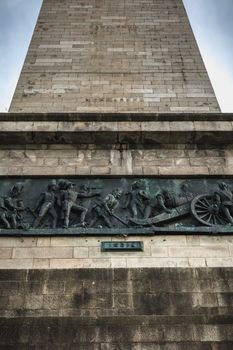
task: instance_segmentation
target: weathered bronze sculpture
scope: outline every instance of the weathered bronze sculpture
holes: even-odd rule
[[[21,194],[23,189],[23,185],[20,183],[16,183],[11,189],[9,195],[10,196],[2,197],[0,200],[0,218],[3,223],[5,228],[9,229],[14,228],[19,228],[21,223],[23,219],[23,213],[25,209],[23,201],[20,197],[20,193]]]
[[[126,193],[127,198],[126,202],[124,206],[125,209],[129,208],[132,213],[133,217],[133,218],[137,218],[139,213],[140,212],[143,216],[144,212],[144,203],[149,200],[150,196],[145,187],[144,181],[142,180],[137,180],[139,181],[134,181],[129,192]]]
[[[117,189],[112,191],[112,193],[108,194],[102,201],[96,202],[94,206],[93,207],[94,217],[90,225],[92,228],[97,222],[97,221],[101,220],[107,227],[112,228],[112,226],[111,217],[115,217],[118,221],[122,222],[122,219],[118,218],[114,213],[114,212],[117,208],[119,205],[119,198],[121,197],[122,193],[121,189]]]
[[[103,179],[42,180],[27,179],[23,182],[9,183],[0,182],[0,234],[12,230],[33,231],[45,230],[48,234],[60,230],[75,229],[79,232],[102,233],[104,234],[118,229],[118,235],[123,230],[125,234],[141,228],[151,228],[155,230],[163,227],[168,233],[170,229],[178,231],[183,229],[188,232],[201,227],[205,228],[203,232],[208,232],[208,227],[221,227],[221,232],[228,232],[233,231],[233,194],[231,188],[231,183],[229,179],[224,182],[216,183],[216,180],[207,180],[195,179],[183,181],[178,179],[165,180],[157,179],[136,179],[132,180],[124,179],[107,179]],[[47,190],[43,191],[46,185]],[[81,182],[85,181],[88,185]]]
[[[233,224],[233,194],[229,187],[226,183],[222,182],[218,184],[218,189],[215,193],[216,204],[219,205],[219,208],[222,212],[224,216],[230,224]]]
[[[84,191],[85,187],[79,192],[75,190],[75,184],[69,181],[65,181],[65,183],[63,179],[60,185],[62,184],[60,195],[61,201],[61,207],[62,217],[64,220],[63,228],[68,228],[70,223],[70,217],[71,211],[81,212],[80,221],[79,225],[81,226],[85,226],[86,225],[85,220],[86,215],[89,209],[79,204],[77,204],[77,199],[80,198],[90,198],[100,194],[96,193],[88,193],[88,191]]]
[[[56,228],[57,222],[57,213],[55,207],[56,202],[57,198],[55,193],[57,189],[57,186],[55,181],[52,182],[52,183],[48,185],[48,188],[46,192],[41,193],[39,200],[33,212],[36,213],[39,209],[39,213],[35,220],[32,227],[37,228],[40,224],[41,222],[44,218],[47,213],[51,214],[52,220],[52,229]]]

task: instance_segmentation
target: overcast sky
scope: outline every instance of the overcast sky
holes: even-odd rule
[[[199,46],[220,105],[223,112],[233,112],[233,6],[233,0],[184,0],[185,5]],[[19,76],[40,8],[42,0],[0,0],[0,112],[7,112]]]

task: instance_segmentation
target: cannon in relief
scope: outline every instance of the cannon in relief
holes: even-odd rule
[[[170,212],[164,211],[157,215],[141,219],[130,218],[130,220],[134,225],[147,226],[158,225],[172,221],[174,221],[186,216],[190,215],[197,220],[199,224],[206,226],[233,225],[233,194],[229,187],[226,183],[222,182],[218,184],[218,189],[213,194],[205,193],[207,194],[194,195],[186,191],[186,195],[177,196],[166,191],[163,192],[163,201],[167,208],[170,208]]]

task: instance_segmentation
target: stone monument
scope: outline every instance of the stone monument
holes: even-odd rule
[[[233,115],[221,113],[181,0],[85,0],[44,0],[34,33],[9,112],[0,114],[0,160],[0,349],[153,350],[231,350],[233,345],[232,306],[233,268]]]

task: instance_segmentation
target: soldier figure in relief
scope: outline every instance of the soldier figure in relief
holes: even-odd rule
[[[138,180],[133,183],[130,191],[126,193],[127,198],[125,203],[123,207],[125,209],[129,208],[133,216],[133,218],[138,218],[140,212],[142,216],[144,216],[145,202],[147,202],[150,198],[150,197],[149,193],[145,190],[143,181]]]
[[[157,215],[158,214],[162,211],[168,213],[166,214],[170,214],[171,212],[171,210],[166,207],[165,202],[165,198],[164,193],[158,193],[156,196],[152,197],[149,198],[146,208],[145,207],[144,219],[148,219],[152,215],[154,215],[154,211],[158,211]]]
[[[61,198],[61,204],[62,218],[64,221],[64,228],[68,228],[70,223],[70,217],[71,211],[81,212],[80,220],[79,225],[82,226],[86,226],[85,220],[88,210],[89,209],[81,205],[77,204],[77,199],[80,198],[89,198],[100,195],[99,193],[92,192],[88,193],[87,191],[83,191],[83,190],[79,192],[75,190],[75,184],[70,182],[71,181],[63,180],[60,182],[61,186],[60,196]]]
[[[71,210],[78,211],[76,212],[81,212],[80,220],[80,224],[81,226],[85,226],[85,219],[88,209],[77,204],[76,203],[79,193],[73,188],[75,188],[75,184],[70,182],[71,181],[67,181],[66,186],[61,195],[61,204],[62,218],[64,218],[64,228],[69,228]]]
[[[95,203],[95,204],[92,209],[93,209],[94,217],[90,225],[92,228],[95,224],[99,220],[103,221],[105,225],[109,228],[113,227],[111,220],[111,216],[115,217],[118,221],[123,222],[123,220],[118,217],[114,214],[115,211],[119,205],[119,199],[122,195],[122,191],[121,189],[117,189],[112,191],[112,193],[108,194],[101,202]]]
[[[41,193],[39,200],[34,211],[32,212],[36,213],[39,209],[39,213],[35,220],[33,224],[33,228],[37,228],[41,223],[48,212],[52,218],[52,228],[55,229],[57,225],[57,213],[55,208],[56,200],[57,202],[57,197],[55,193],[57,189],[56,181],[52,181],[52,183],[48,185],[48,188],[46,192]]]
[[[219,189],[215,192],[214,196],[215,204],[219,206],[220,210],[221,211],[228,222],[233,225],[233,194],[226,183],[222,182],[218,184]]]
[[[3,197],[1,197],[0,200],[0,222],[2,222],[3,223],[5,228],[10,229],[11,227],[10,223],[9,222],[7,216],[8,216],[7,214],[8,210],[6,206],[5,205],[5,201]]]
[[[79,196],[78,194],[79,201],[79,205],[88,209],[88,211],[89,213],[92,207],[92,198],[96,196],[100,196],[101,194],[100,190],[102,190],[102,188],[92,187],[90,187],[84,184],[81,184],[79,187]]]
[[[8,197],[4,197],[0,199],[0,218],[3,223],[4,223],[5,227],[5,228],[9,229],[13,228],[14,229],[19,228],[23,219],[23,212],[25,209],[23,202],[23,200],[19,197],[22,192],[24,186],[20,183],[16,183],[11,189]]]
[[[189,187],[187,183],[186,185],[185,183],[180,186],[181,191],[179,194],[175,194],[177,193],[171,191],[165,190],[162,191],[162,194],[164,201],[165,206],[169,208],[175,208],[184,204],[187,203],[191,202],[194,197],[194,195],[189,191]]]

